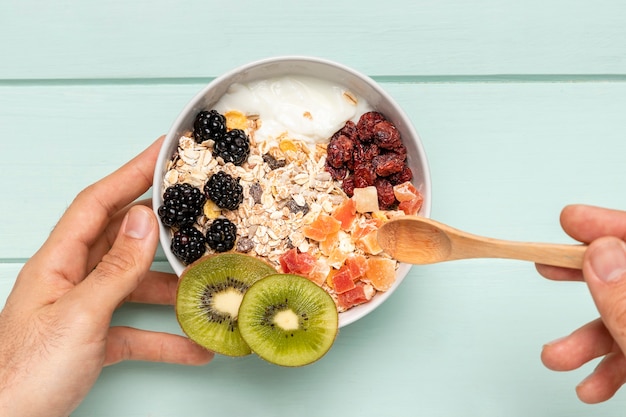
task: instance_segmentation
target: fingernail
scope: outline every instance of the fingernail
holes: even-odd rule
[[[150,232],[152,228],[152,219],[146,210],[141,209],[137,207],[132,207],[127,214],[124,226],[124,233],[131,238],[142,239],[146,237]]]
[[[620,240],[615,238],[599,240],[594,247],[594,251],[589,260],[591,268],[597,277],[602,281],[607,282],[615,281],[626,275],[626,244]]]

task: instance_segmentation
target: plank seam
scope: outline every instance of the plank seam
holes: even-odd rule
[[[501,74],[467,75],[460,74],[458,75],[374,75],[370,77],[379,83],[414,84],[444,84],[467,83],[573,83],[622,82],[626,82],[626,74]],[[165,84],[178,85],[207,84],[216,78],[214,77],[157,77],[155,78],[119,78],[41,79],[0,79],[0,86],[68,86],[72,85],[81,86],[114,85],[161,85]]]

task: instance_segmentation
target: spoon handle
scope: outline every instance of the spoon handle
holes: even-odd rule
[[[513,259],[529,261],[537,263],[576,269],[581,269],[584,255],[587,245],[575,245],[544,243],[518,242],[482,237],[472,236],[458,236],[457,239],[465,239],[469,238],[475,241],[480,241],[480,244],[466,244],[455,246],[459,249],[452,254],[456,259],[485,257]]]

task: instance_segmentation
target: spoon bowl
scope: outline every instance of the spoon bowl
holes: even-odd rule
[[[586,246],[561,244],[507,241],[474,235],[421,216],[402,216],[386,223],[378,229],[378,242],[382,249],[396,260],[412,264],[429,264],[453,260],[476,258],[503,258],[530,261],[542,264],[578,269],[582,268],[582,262]]]

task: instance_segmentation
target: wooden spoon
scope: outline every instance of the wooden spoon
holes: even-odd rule
[[[528,243],[507,241],[473,235],[453,228],[430,219],[418,216],[403,216],[386,222],[378,231],[378,242],[384,251],[397,260],[413,264],[428,264],[446,261],[473,258],[502,258],[523,260],[544,264],[578,269],[582,267],[583,256],[586,249],[586,245],[575,245],[540,243]]]

